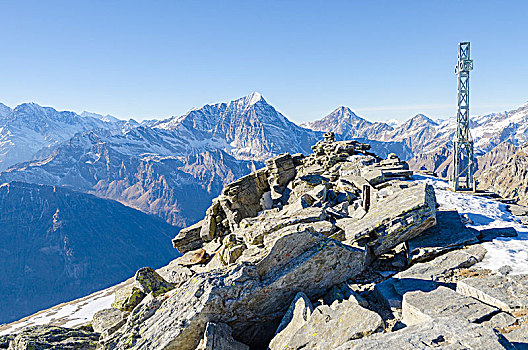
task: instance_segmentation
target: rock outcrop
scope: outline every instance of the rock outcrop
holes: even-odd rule
[[[207,210],[204,218],[196,224],[180,231],[172,243],[183,255],[157,271],[147,267],[138,270],[133,281],[117,292],[113,308],[98,312],[91,325],[99,333],[98,349],[323,349],[418,349],[440,347],[482,349],[509,349],[513,346],[497,330],[506,334],[522,323],[521,316],[455,291],[456,284],[469,277],[485,276],[491,272],[477,270],[474,265],[483,259],[487,251],[477,243],[476,233],[466,228],[455,211],[447,218],[437,214],[435,193],[431,186],[413,180],[407,164],[394,155],[381,159],[369,151],[369,146],[355,141],[335,141],[334,133],[326,133],[323,140],[312,147],[313,153],[307,156],[283,154],[268,160],[265,167],[228,184]],[[450,238],[446,227],[435,229],[437,223],[457,230],[457,234]],[[511,339],[521,339],[516,330]],[[389,272],[387,266],[398,271]]]
[[[95,350],[98,345],[99,334],[87,330],[71,329],[59,327],[39,326],[35,326],[24,330],[11,340],[7,349],[10,350],[39,350],[50,349],[73,350]]]
[[[430,292],[415,291],[406,293],[403,298],[402,311],[403,315],[402,322],[407,325],[412,325],[432,320],[433,319],[443,317],[455,317],[458,319],[464,319],[473,322],[482,321],[499,312],[497,308],[490,306],[470,297],[464,296],[446,287],[441,286]]]
[[[248,346],[237,341],[233,339],[232,334],[231,336],[232,331],[229,326],[223,323],[207,323],[203,339],[195,350],[249,350]]]

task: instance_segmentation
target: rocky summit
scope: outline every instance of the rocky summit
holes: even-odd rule
[[[414,179],[407,163],[391,153],[385,160],[370,152],[370,145],[354,141],[337,141],[330,131],[314,146],[310,155],[284,153],[266,161],[266,166],[225,186],[220,196],[215,198],[201,221],[180,231],[172,243],[183,255],[160,269],[142,268],[134,275],[134,281],[118,291],[112,308],[99,310],[90,323],[77,330],[47,326],[27,328],[22,333],[0,337],[0,349],[66,348],[76,341],[87,349],[304,349],[520,349],[527,341],[526,293],[523,288],[525,276],[501,276],[474,267],[487,253],[480,244],[482,236],[466,228],[456,211],[438,211],[434,189],[429,184]]]

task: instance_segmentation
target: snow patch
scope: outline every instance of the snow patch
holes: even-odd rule
[[[421,182],[425,182],[431,184],[435,189],[437,200],[441,207],[455,209],[462,215],[466,213],[473,223],[467,226],[479,230],[510,227],[515,229],[518,233],[518,237],[499,237],[490,242],[481,243],[488,251],[483,261],[475,267],[497,270],[504,265],[510,265],[513,269],[512,274],[523,274],[528,273],[528,228],[517,221],[514,215],[509,212],[506,205],[488,198],[461,193],[458,193],[448,190],[448,183],[437,178],[420,175],[414,175],[415,179]]]

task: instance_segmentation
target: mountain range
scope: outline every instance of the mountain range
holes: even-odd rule
[[[19,305],[0,319],[4,322],[48,306],[90,293],[128,277],[140,265],[162,265],[179,254],[166,243],[177,231],[198,221],[225,185],[263,166],[267,158],[282,153],[311,153],[311,146],[321,139],[324,132],[333,131],[338,139],[356,139],[370,144],[373,151],[383,158],[394,152],[416,170],[431,170],[446,178],[450,174],[452,138],[456,126],[453,119],[434,121],[421,113],[400,124],[367,121],[343,105],[318,121],[298,125],[289,120],[256,92],[227,103],[219,103],[196,108],[181,116],[139,123],[133,120],[124,121],[108,116],[85,112],[78,114],[27,103],[11,108],[0,104],[0,208],[1,262],[9,267],[0,278],[4,283],[2,295],[8,305]],[[528,139],[528,103],[515,110],[474,117],[471,124],[476,150],[478,169],[477,175],[494,176],[489,170],[507,161],[522,182],[520,148]],[[98,259],[116,270],[100,269]],[[507,177],[493,184],[507,188]],[[118,252],[132,252],[125,257]]]
[[[421,113],[397,125],[381,122],[371,122],[355,114],[350,108],[341,106],[319,120],[300,125],[293,123],[271,105],[259,93],[255,92],[244,97],[225,103],[212,104],[193,109],[184,115],[140,123],[133,120],[126,121],[93,113],[61,112],[31,103],[22,104],[13,109],[0,104],[0,170],[0,182],[18,181],[66,187],[116,201],[157,216],[171,224],[185,226],[196,222],[225,184],[262,166],[265,159],[281,153],[309,153],[312,145],[327,131],[333,131],[339,139],[354,139],[371,144],[374,152],[382,156],[394,153],[408,161],[412,168],[437,172],[441,176],[447,177],[450,172],[452,139],[456,126],[454,119],[434,121]],[[480,170],[490,167],[515,152],[528,138],[528,103],[515,110],[473,117],[471,127]]]

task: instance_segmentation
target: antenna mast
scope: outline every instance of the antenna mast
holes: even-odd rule
[[[469,129],[469,73],[473,68],[473,60],[470,59],[470,42],[461,42],[458,46],[458,61],[454,71],[458,76],[458,98],[457,129],[453,140],[454,152],[453,190],[457,191],[475,191],[474,172],[474,162],[473,141]]]

